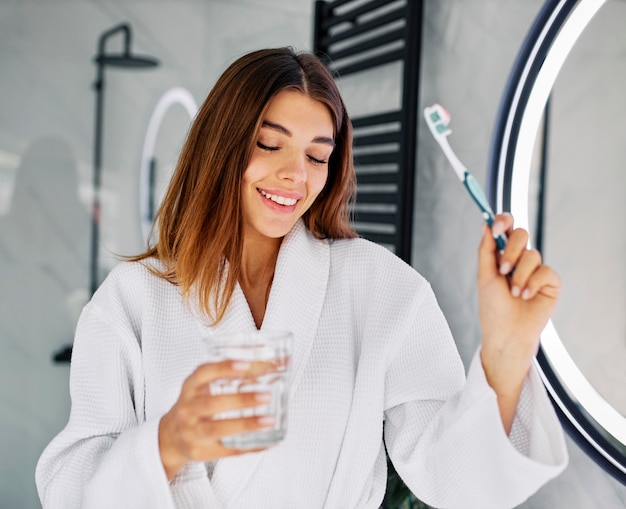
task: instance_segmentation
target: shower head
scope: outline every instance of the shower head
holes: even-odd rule
[[[97,64],[104,66],[131,68],[147,68],[159,66],[159,61],[152,57],[127,54],[107,54],[105,55],[99,55],[94,59]]]
[[[100,68],[107,66],[127,68],[149,68],[159,66],[159,61],[153,57],[133,55],[130,48],[132,35],[131,26],[127,23],[122,23],[106,31],[100,35],[98,43],[98,51],[94,59]],[[123,50],[118,53],[107,53],[105,47],[107,40],[118,33],[123,34]]]

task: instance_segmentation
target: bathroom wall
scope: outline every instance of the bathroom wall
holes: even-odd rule
[[[69,364],[53,364],[51,355],[71,342],[77,315],[89,295],[90,207],[92,193],[96,66],[93,62],[100,34],[123,21],[131,24],[133,52],[159,58],[161,65],[154,70],[105,69],[102,159],[100,281],[116,262],[115,254],[137,253],[145,244],[138,205],[140,165],[149,120],[160,98],[172,87],[183,87],[199,104],[225,65],[244,52],[260,47],[290,45],[303,49],[310,48],[312,5],[311,1],[223,0],[140,1],[0,0],[0,416],[0,508],[27,509],[39,507],[34,484],[34,467],[42,449],[66,422],[70,405],[68,391]],[[165,182],[190,121],[182,105],[174,105],[167,111],[157,138],[158,183]],[[123,39],[121,34],[108,40],[107,52],[120,52]]]
[[[157,104],[171,87],[182,87],[199,104],[226,65],[247,50],[288,44],[299,49],[311,49],[313,0],[0,0],[0,271],[0,493],[0,508],[17,509],[39,507],[33,480],[34,466],[42,449],[67,421],[69,365],[52,363],[52,355],[71,342],[75,320],[89,295],[90,209],[92,195],[95,92],[92,87],[97,69],[93,62],[100,34],[121,22],[129,22],[133,30],[133,52],[158,57],[161,66],[152,70],[109,69],[105,70],[99,281],[117,262],[115,255],[137,252],[146,244],[139,201],[142,154],[149,122]],[[479,180],[484,181],[492,128],[504,84],[521,41],[541,4],[540,0],[426,0],[420,105],[442,102],[453,114],[453,147]],[[425,129],[419,129],[413,263],[431,282],[451,325],[464,361],[468,363],[479,342],[474,279],[481,219]],[[527,509],[626,507],[626,492],[571,444],[572,463],[566,472],[521,506]],[[174,105],[165,115],[156,143],[158,189],[165,184],[190,120],[182,105]],[[379,90],[355,91],[345,81],[346,100],[351,113],[380,103],[395,70],[389,68],[373,79],[380,82]],[[109,40],[109,51],[121,49],[121,36]]]

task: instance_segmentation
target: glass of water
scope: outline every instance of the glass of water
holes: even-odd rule
[[[243,373],[239,378],[225,378],[216,380],[210,384],[210,393],[216,395],[255,392],[263,392],[270,393],[272,397],[268,403],[253,407],[226,411],[213,416],[214,419],[234,419],[238,418],[269,415],[275,417],[273,426],[254,431],[230,435],[222,438],[222,443],[227,447],[239,449],[257,449],[272,445],[282,440],[286,434],[288,396],[286,388],[288,375],[293,334],[288,331],[270,331],[259,330],[233,334],[209,336],[203,338],[207,347],[208,355],[207,362],[218,362],[229,360],[251,362],[265,362],[271,364],[271,369],[258,374],[252,368],[250,373]]]

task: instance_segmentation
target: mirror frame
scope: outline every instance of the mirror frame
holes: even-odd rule
[[[534,20],[515,61],[504,92],[496,120],[489,157],[487,181],[488,198],[496,211],[509,211],[515,216],[517,225],[528,229],[532,236],[529,225],[529,188],[534,146],[549,96],[560,69],[581,33],[606,0],[547,0]],[[542,333],[536,364],[558,415],[563,426],[576,443],[603,468],[621,482],[626,485],[626,418],[614,409],[591,385],[573,361],[562,343],[551,320]]]

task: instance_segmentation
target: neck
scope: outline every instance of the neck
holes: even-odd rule
[[[256,242],[249,239],[244,239],[242,255],[242,262],[240,279],[240,283],[244,284],[249,287],[264,286],[273,278],[276,262],[282,239],[269,239],[263,242]]]
[[[265,313],[273,280],[277,257],[282,239],[263,239],[263,241],[254,241],[247,237],[244,241],[242,256],[242,263],[239,284],[247,300],[257,328],[261,327]]]

